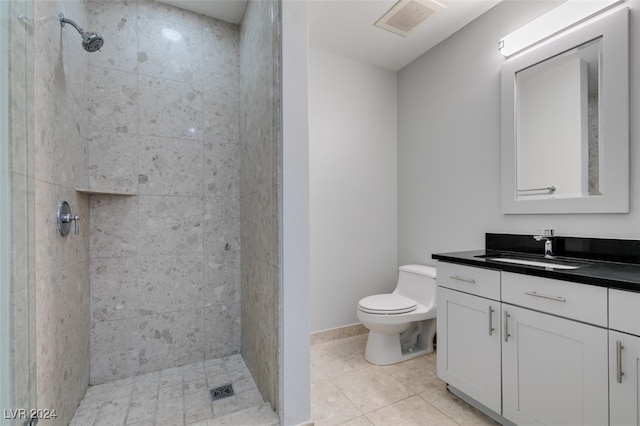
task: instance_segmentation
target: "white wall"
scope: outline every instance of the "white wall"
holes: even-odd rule
[[[552,7],[552,3],[529,1],[503,2],[401,70],[398,76],[399,262],[433,262],[431,253],[483,248],[485,232],[531,233],[541,228],[554,228],[561,235],[608,237],[640,239],[640,199],[637,195],[640,184],[640,152],[637,148],[640,129],[640,122],[632,118],[638,116],[640,105],[640,52],[637,48],[640,37],[640,0],[627,1],[631,11],[630,74],[631,194],[629,214],[549,215],[502,215],[500,198],[500,68],[505,59],[497,51],[497,40]]]
[[[357,302],[362,297],[380,292],[389,292],[394,288],[397,275],[397,106],[396,73],[313,48],[310,50],[309,71],[310,245],[310,310],[311,332],[358,323],[356,315]]]
[[[281,334],[280,377],[281,424],[286,426],[307,423],[311,419],[310,398],[309,295],[309,231],[308,108],[307,87],[308,61],[307,22],[308,10],[306,2],[292,1],[282,1],[282,8],[282,161],[280,213],[281,262],[280,266],[282,323],[280,329]]]

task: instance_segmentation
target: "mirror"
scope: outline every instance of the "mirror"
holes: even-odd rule
[[[628,9],[625,8],[578,27],[532,50],[508,60],[502,67],[502,199],[503,213],[627,213],[628,208]]]
[[[599,130],[598,115],[599,71],[602,54],[602,38],[598,38],[525,69],[516,72],[515,80],[516,106],[516,199],[566,198],[599,195]]]

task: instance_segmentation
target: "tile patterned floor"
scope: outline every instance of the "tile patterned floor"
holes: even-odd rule
[[[197,426],[251,425],[262,426],[279,425],[279,419],[271,409],[269,404],[264,402],[241,355],[233,355],[222,359],[212,360],[89,387],[70,424],[72,426],[180,426],[184,425]],[[209,390],[228,383],[232,384],[235,395],[211,402]]]
[[[494,421],[447,391],[444,382],[436,377],[436,354],[432,353],[390,366],[375,366],[366,362],[363,356],[367,338],[366,334],[311,346],[311,399],[312,419],[316,426],[369,426],[373,425],[396,426],[426,425],[437,426],[498,425]]]
[[[497,425],[491,419],[445,390],[445,383],[436,377],[436,355],[432,353],[390,366],[375,366],[366,362],[363,356],[367,335],[360,335],[311,346],[311,400],[312,420],[316,426],[342,425],[347,426],[410,426],[415,425],[446,426]],[[69,426],[270,426],[279,424],[278,417],[262,399],[241,355],[198,363],[90,387]],[[234,396],[210,402],[209,389],[232,382]]]

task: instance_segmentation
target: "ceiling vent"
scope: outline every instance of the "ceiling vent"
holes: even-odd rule
[[[399,35],[405,37],[428,18],[437,11],[446,8],[438,2],[431,0],[400,0],[373,25]]]

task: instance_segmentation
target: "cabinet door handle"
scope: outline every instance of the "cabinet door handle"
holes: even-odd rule
[[[455,275],[454,276],[450,276],[451,279],[465,282],[473,284],[477,283],[476,282],[474,279],[466,278]]]
[[[493,314],[496,310],[490,305],[489,306],[489,336],[493,336],[493,331],[496,329],[494,328],[493,327]]]
[[[527,295],[546,299],[553,300],[561,302],[566,302],[566,299],[562,297],[558,296],[552,296],[548,295],[540,294],[536,292],[526,292],[523,294]]]
[[[622,346],[622,342],[618,340],[617,342],[616,340],[616,379],[617,383],[622,383],[622,377],[624,374],[622,370],[622,350],[625,348]]]
[[[508,329],[508,320],[511,315],[505,309],[504,314],[504,341],[508,343],[508,339],[510,336]]]

